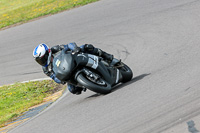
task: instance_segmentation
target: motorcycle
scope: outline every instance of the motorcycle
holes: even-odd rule
[[[55,56],[53,60],[53,70],[57,78],[61,80],[63,82],[67,82],[80,87],[86,88],[97,93],[106,94],[111,92],[113,86],[114,86],[122,82],[122,83],[127,82],[131,80],[133,75],[132,70],[125,64],[119,60],[114,58],[111,62],[106,61],[102,58],[91,54],[85,53],[75,52],[62,50],[61,52],[56,55]]]

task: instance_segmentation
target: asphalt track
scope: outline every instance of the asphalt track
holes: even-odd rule
[[[131,67],[134,73],[134,79],[126,84],[121,85],[115,88],[113,92],[107,95],[98,95],[90,91],[88,91],[79,96],[68,94],[47,110],[33,119],[18,127],[11,131],[13,133],[77,133],[120,133],[124,132],[137,133],[143,133],[172,132],[179,128],[180,133],[193,131],[188,129],[187,122],[191,120],[195,121],[200,113],[200,80],[200,0],[133,0],[101,0],[101,1],[48,17],[12,28],[6,30],[0,31],[0,59],[1,63],[0,68],[0,85],[12,83],[14,82],[46,77],[42,72],[41,67],[35,63],[32,57],[32,51],[37,44],[44,42],[51,46],[75,41],[79,45],[86,43],[91,43],[100,48],[115,55],[115,57],[120,58]],[[199,129],[197,123],[195,129]]]

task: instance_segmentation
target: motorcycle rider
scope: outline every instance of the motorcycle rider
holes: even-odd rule
[[[48,76],[52,78],[55,82],[61,84],[65,84],[65,83],[59,80],[55,75],[53,71],[53,67],[52,63],[53,61],[53,57],[60,51],[64,49],[64,50],[69,51],[71,50],[73,52],[82,52],[90,54],[93,54],[101,57],[108,61],[112,61],[113,59],[113,55],[109,54],[102,50],[98,48],[96,48],[91,44],[85,44],[79,47],[77,46],[75,42],[64,45],[57,45],[50,48],[45,44],[40,44],[35,48],[33,52],[33,56],[36,62],[42,65],[43,72]],[[81,94],[82,91],[86,91],[86,89],[81,87],[75,86],[72,84],[68,83],[68,89],[71,93],[76,94]]]

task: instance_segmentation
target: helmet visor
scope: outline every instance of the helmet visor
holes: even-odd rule
[[[37,57],[35,58],[36,62],[43,66],[47,65],[48,56],[49,54],[47,50],[45,54],[43,55],[45,56],[39,57]]]

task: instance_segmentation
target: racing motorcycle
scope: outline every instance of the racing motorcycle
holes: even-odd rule
[[[57,78],[61,80],[63,82],[67,82],[80,87],[86,88],[97,93],[106,94],[111,92],[113,86],[117,85],[121,82],[123,83],[131,80],[133,75],[131,69],[125,64],[119,60],[114,58],[111,62],[106,61],[102,58],[91,54],[76,52],[62,50],[61,52],[56,55],[55,56],[53,60],[53,70]]]

